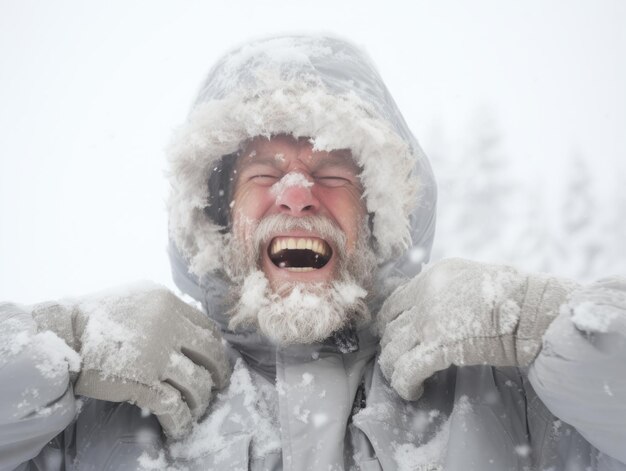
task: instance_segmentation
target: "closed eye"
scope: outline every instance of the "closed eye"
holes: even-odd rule
[[[260,174],[258,175],[254,175],[250,177],[249,176],[249,180],[254,182],[256,184],[264,186],[270,186],[272,185],[278,181],[279,177],[272,175],[264,174]]]
[[[316,180],[320,185],[328,187],[339,187],[347,185],[353,182],[348,179],[343,177],[337,176],[324,176],[322,177],[316,177]]]

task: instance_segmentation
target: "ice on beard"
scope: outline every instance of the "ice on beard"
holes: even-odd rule
[[[360,322],[369,319],[369,313],[356,310],[357,305],[368,292],[352,281],[336,281],[329,284],[297,283],[287,286],[292,290],[283,296],[272,291],[266,277],[262,271],[258,270],[247,276],[243,283],[240,300],[232,313],[229,328],[234,330],[241,326],[255,326],[266,336],[281,344],[312,343],[324,340],[352,321]]]

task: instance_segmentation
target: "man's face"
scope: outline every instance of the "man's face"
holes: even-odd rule
[[[248,247],[255,243],[255,232],[259,224],[269,216],[283,215],[304,220],[311,216],[321,217],[336,227],[343,236],[345,244],[341,244],[314,228],[281,229],[266,235],[260,243],[260,257],[258,263],[274,289],[288,283],[331,282],[337,275],[340,257],[351,256],[365,220],[366,212],[362,196],[363,190],[358,177],[359,170],[347,150],[327,152],[314,150],[309,140],[280,135],[268,139],[260,137],[251,141],[237,162],[232,212],[234,237]],[[339,254],[338,250],[345,250],[346,254]]]

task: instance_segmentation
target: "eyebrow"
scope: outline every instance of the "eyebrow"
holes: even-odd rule
[[[361,169],[359,165],[353,160],[349,152],[343,152],[338,155],[329,155],[319,159],[318,162],[315,166],[314,170],[320,170],[331,166],[343,168],[347,170],[356,170],[357,173],[360,173]],[[253,157],[245,156],[242,160],[240,169],[256,164],[261,165],[266,165],[277,168],[280,167],[281,161],[274,156],[276,155],[260,155],[258,154]]]
[[[335,167],[339,167],[347,170],[356,171],[357,174],[360,173],[361,169],[357,163],[348,155],[340,156],[326,158],[315,168],[318,170],[323,169],[330,166]],[[338,157],[344,157],[342,158],[336,158]]]

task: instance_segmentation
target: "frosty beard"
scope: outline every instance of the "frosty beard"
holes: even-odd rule
[[[224,263],[229,276],[235,283],[233,295],[237,301],[231,313],[229,328],[233,330],[239,326],[255,325],[261,333],[279,345],[308,344],[323,341],[337,331],[349,325],[361,326],[371,319],[365,300],[371,286],[372,278],[376,265],[375,255],[369,243],[370,235],[369,227],[364,223],[359,231],[355,246],[350,255],[346,256],[345,234],[328,218],[317,216],[296,218],[280,214],[267,217],[256,224],[253,241],[246,243],[233,236],[227,244]],[[334,256],[338,257],[336,274],[332,281],[321,283],[307,283],[301,282],[285,283],[273,288],[265,275],[259,268],[261,246],[265,247],[274,233],[298,229],[316,233],[336,247]]]

